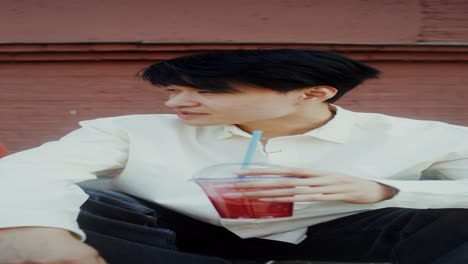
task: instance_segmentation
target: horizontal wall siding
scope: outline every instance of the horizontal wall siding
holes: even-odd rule
[[[0,64],[0,141],[13,151],[31,147],[40,143],[54,139],[76,128],[79,120],[92,119],[98,117],[131,114],[159,112],[163,99],[160,94],[135,77],[136,73],[147,63],[122,62],[118,63],[75,63],[12,63]]]
[[[423,42],[457,42],[468,43],[468,1],[464,0],[420,0],[422,20],[421,18],[421,24],[420,37],[418,41]]]
[[[4,144],[12,153],[39,145],[45,142],[57,139],[78,127],[78,121],[100,117],[133,114],[156,113],[170,113],[171,111],[163,106],[165,93],[149,85],[135,77],[137,72],[151,62],[145,61],[114,61],[92,62],[81,61],[77,62],[0,62],[0,144]],[[356,111],[374,112],[421,119],[438,120],[461,125],[468,125],[468,62],[436,62],[372,61],[368,63],[384,71],[380,79],[371,81],[351,92],[336,104]]]
[[[232,43],[255,42],[312,43],[404,43],[429,42],[467,42],[468,38],[466,32],[468,24],[467,18],[468,6],[467,1],[459,0],[390,0],[380,1],[358,0],[234,0],[135,0],[131,1],[125,0],[40,0],[21,1],[15,0],[1,0],[0,5],[0,43],[61,42],[131,42],[182,43],[205,42]]]

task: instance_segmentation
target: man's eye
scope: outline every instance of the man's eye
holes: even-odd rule
[[[223,94],[224,92],[219,91],[207,90],[199,90],[198,93],[209,94]]]

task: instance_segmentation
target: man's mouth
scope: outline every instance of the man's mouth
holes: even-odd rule
[[[206,113],[191,112],[183,111],[177,111],[177,113],[178,117],[182,119],[186,119],[188,118],[200,116],[205,115],[209,115]]]
[[[202,115],[207,113],[196,112],[184,111],[177,111],[178,114],[182,114],[191,115],[191,114],[196,115]]]

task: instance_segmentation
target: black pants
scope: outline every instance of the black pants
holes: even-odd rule
[[[201,222],[136,198],[116,192],[85,189],[91,198],[83,205],[78,221],[88,237],[86,242],[97,249],[110,264],[145,263],[157,264],[189,263],[224,264],[239,259],[265,260],[278,259],[301,259],[331,261],[370,262],[391,262],[397,264],[468,264],[468,209],[428,209],[424,210],[396,208],[388,208],[361,213],[313,226],[308,228],[308,238],[298,245],[261,239],[242,239],[223,228]]]

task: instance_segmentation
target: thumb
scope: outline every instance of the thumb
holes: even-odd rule
[[[98,257],[97,262],[99,264],[107,264],[107,263],[102,257],[98,256],[97,259]]]

